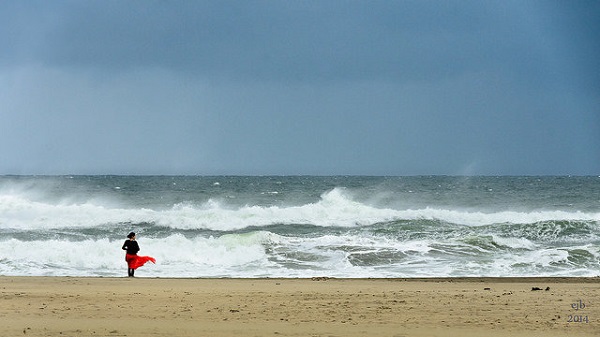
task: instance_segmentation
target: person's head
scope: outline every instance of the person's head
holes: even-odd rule
[[[134,239],[136,235],[134,232],[130,232],[127,236],[127,238],[132,239]]]

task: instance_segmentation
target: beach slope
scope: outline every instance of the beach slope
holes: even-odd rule
[[[600,278],[470,278],[416,279],[185,279],[117,278],[29,277],[0,277],[0,336],[165,336],[417,336],[600,336]]]

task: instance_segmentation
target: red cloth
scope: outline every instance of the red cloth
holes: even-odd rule
[[[148,256],[140,256],[136,255],[126,254],[125,260],[127,261],[128,265],[128,267],[132,269],[136,269],[142,266],[147,262],[149,261],[153,263],[156,263],[156,259],[152,257]]]

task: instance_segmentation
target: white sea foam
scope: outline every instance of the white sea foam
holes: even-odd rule
[[[254,233],[244,236],[239,236],[235,239],[225,236],[218,238],[199,238],[189,239],[177,234],[163,239],[144,238],[140,242],[141,250],[138,255],[149,255],[157,258],[157,264],[145,266],[140,274],[151,276],[176,277],[223,276],[247,276],[257,272],[269,264],[263,244],[266,234],[262,233]],[[77,241],[56,240],[30,241],[11,239],[0,243],[0,275],[28,275],[117,276],[122,275],[125,268],[124,253],[121,249],[122,241],[109,241],[108,239]]]
[[[600,270],[592,260],[600,255],[597,246],[584,245],[568,248],[538,247],[512,238],[494,238],[507,246],[524,248],[480,251],[476,254],[470,254],[463,244],[455,244],[450,239],[445,245],[443,239],[433,241],[429,239],[400,241],[385,237],[353,235],[325,235],[313,237],[296,237],[284,236],[264,231],[258,231],[240,234],[229,234],[216,237],[186,237],[180,233],[161,238],[140,237],[141,255],[150,255],[157,259],[157,265],[150,264],[141,268],[137,276],[170,277],[308,277],[317,276],[354,277],[476,276],[569,275],[576,270],[578,276],[596,276]],[[123,240],[89,239],[81,241],[58,240],[26,241],[12,238],[0,242],[0,275],[105,276],[123,276],[126,267],[121,247]],[[574,249],[589,256],[584,264],[575,264],[569,260],[569,251]],[[367,257],[375,260],[357,265],[353,263],[353,259]],[[591,263],[591,268],[586,268],[586,263]]]
[[[21,177],[17,179],[6,178],[0,189],[0,275],[124,276],[125,264],[121,247],[125,234],[132,229],[138,232],[143,255],[152,255],[159,261],[141,268],[137,276],[176,277],[300,277],[323,276],[346,277],[493,276],[600,276],[599,214],[595,205],[593,188],[577,198],[567,195],[555,196],[573,185],[568,183],[565,188],[554,188],[554,179],[540,188],[535,187],[539,180],[532,180],[527,192],[518,194],[523,206],[513,200],[514,194],[494,192],[446,185],[442,191],[453,194],[438,200],[440,185],[431,183],[430,178],[411,178],[410,193],[403,193],[405,179],[391,179],[394,184],[372,185],[372,178],[292,178],[277,184],[269,178],[222,178],[216,186],[214,180],[192,177],[77,177],[73,179]],[[481,179],[498,187],[493,190],[509,190],[514,181],[510,179]],[[330,187],[343,186],[346,182],[355,187],[350,189]],[[454,182],[452,178],[432,178]],[[576,208],[566,202],[576,200]]]
[[[508,247],[514,249],[527,249],[532,250],[537,246],[532,242],[525,238],[506,237],[502,237],[497,235],[493,235],[493,241],[499,245],[504,247]]]
[[[32,200],[18,195],[0,194],[0,228],[29,229],[75,228],[95,227],[110,224],[135,223],[151,223],[169,228],[185,229],[235,230],[254,226],[258,227],[276,224],[306,224],[325,227],[350,227],[370,225],[383,222],[403,220],[434,220],[454,224],[470,226],[478,226],[507,223],[524,224],[548,221],[591,221],[600,222],[600,213],[592,213],[557,211],[538,211],[526,212],[504,211],[490,213],[431,208],[415,209],[399,209],[379,208],[354,201],[345,195],[341,189],[335,189],[327,193],[323,194],[320,201],[303,205],[286,207],[274,206],[255,206],[251,205],[233,208],[212,200],[202,205],[178,204],[167,210],[157,210],[142,208],[109,207],[88,202],[84,203],[63,203],[55,204]]]

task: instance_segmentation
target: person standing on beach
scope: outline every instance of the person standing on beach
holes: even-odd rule
[[[142,266],[149,261],[155,264],[156,259],[152,257],[148,256],[138,256],[137,254],[140,249],[138,244],[136,240],[136,235],[133,231],[127,235],[128,239],[123,243],[122,249],[126,250],[126,254],[125,259],[128,265],[128,277],[134,277],[135,268],[136,269]]]

